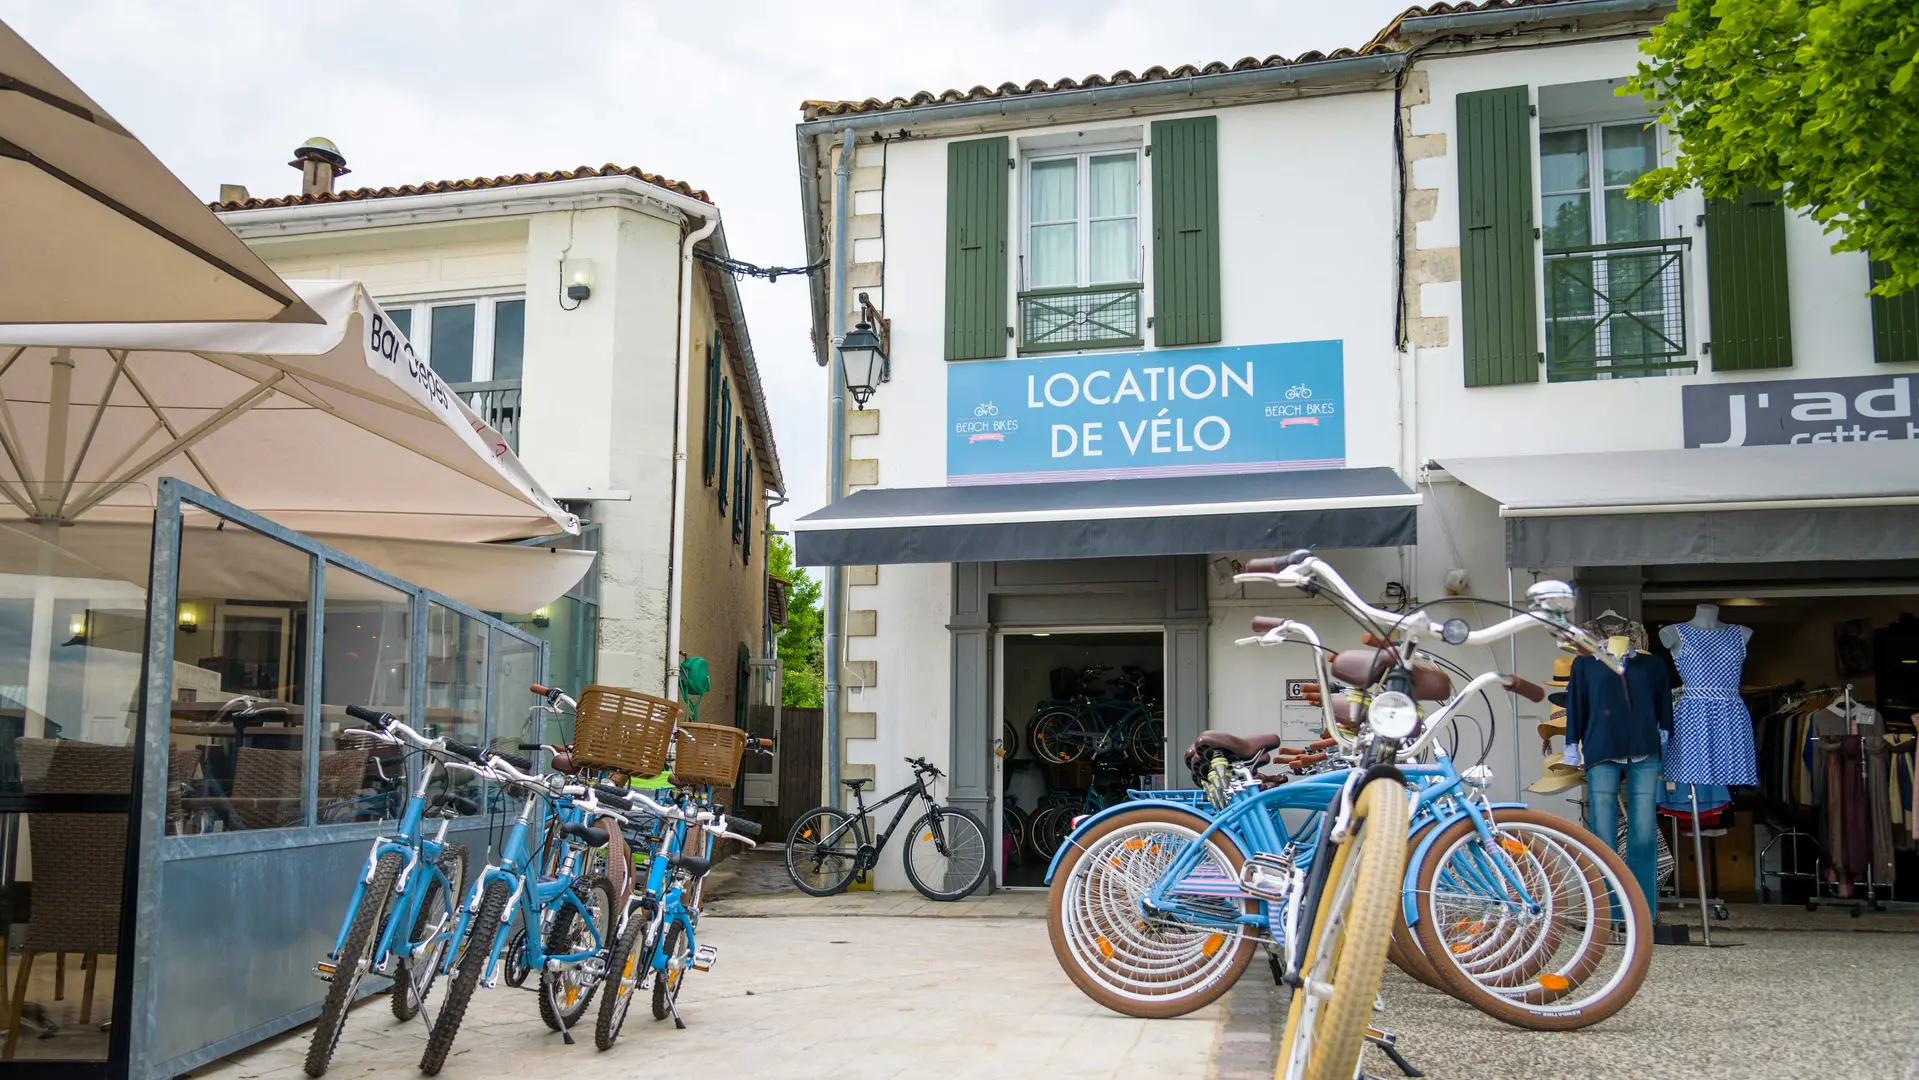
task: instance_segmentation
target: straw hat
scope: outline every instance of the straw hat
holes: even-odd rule
[[[1548,720],[1538,723],[1537,730],[1542,740],[1549,740],[1556,736],[1562,736],[1566,733],[1567,721],[1567,716],[1565,707],[1555,707],[1551,710]]]
[[[1545,759],[1543,776],[1528,786],[1529,791],[1542,794],[1551,794],[1582,784],[1585,777],[1584,769],[1565,764],[1563,754],[1555,753]]]

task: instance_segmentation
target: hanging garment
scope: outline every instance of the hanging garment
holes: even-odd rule
[[[1873,872],[1876,882],[1891,886],[1895,881],[1895,868],[1892,821],[1888,805],[1890,749],[1881,735],[1861,735],[1861,739],[1866,757],[1866,778],[1867,816],[1869,820]]]
[[[1667,778],[1679,783],[1745,786],[1758,784],[1757,764],[1752,721],[1738,689],[1747,647],[1741,629],[1732,625],[1708,631],[1685,623],[1676,625],[1682,646],[1675,658],[1685,690],[1674,711],[1671,743],[1668,749]]]

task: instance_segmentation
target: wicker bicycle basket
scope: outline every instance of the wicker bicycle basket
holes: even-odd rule
[[[745,746],[746,732],[728,726],[688,723],[681,726],[681,731],[692,738],[678,739],[672,775],[681,783],[704,784],[716,787],[730,787],[735,785]]]
[[[591,684],[583,690],[578,700],[574,731],[573,759],[580,765],[597,769],[606,769],[642,777],[656,776],[664,770],[675,724],[683,710],[683,704],[618,687]]]

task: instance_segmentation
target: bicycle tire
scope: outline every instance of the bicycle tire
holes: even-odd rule
[[[408,1021],[415,1017],[429,996],[439,974],[445,947],[444,940],[417,963],[412,959],[413,950],[424,938],[431,923],[438,919],[433,910],[436,893],[442,895],[448,920],[441,930],[449,932],[458,917],[469,853],[464,845],[450,845],[443,849],[438,865],[445,882],[430,876],[407,945],[407,957],[399,966],[390,996],[392,1013],[397,1020]]]
[[[1451,995],[1452,991],[1439,977],[1426,957],[1416,935],[1405,919],[1403,895],[1401,902],[1396,905],[1391,941],[1388,953],[1388,960],[1409,976],[1427,986]],[[1408,857],[1418,850],[1425,837],[1429,835],[1437,824],[1430,822],[1415,830],[1407,843]]]
[[[857,852],[864,842],[862,822],[856,822],[846,830],[826,853],[821,854],[819,841],[838,830],[842,822],[851,820],[851,816],[834,807],[821,806],[807,812],[797,819],[789,831],[784,859],[789,877],[802,892],[815,897],[832,896],[844,891],[854,878]],[[801,876],[798,860],[811,861],[824,884],[810,883]]]
[[[1010,866],[1023,866],[1030,839],[1030,818],[1022,809],[1012,803],[1002,801],[1002,832],[1012,840],[1009,862]]]
[[[1587,1027],[1609,1018],[1628,1004],[1644,981],[1652,956],[1652,915],[1638,883],[1617,853],[1582,827],[1539,811],[1500,809],[1494,828],[1537,832],[1560,838],[1570,858],[1579,860],[1589,888],[1621,889],[1628,909],[1630,940],[1616,976],[1600,996],[1575,1007],[1562,1004],[1567,994],[1595,969],[1609,944],[1593,936],[1555,971],[1566,987],[1523,986],[1503,987],[1503,994],[1478,983],[1450,959],[1453,952],[1441,936],[1442,917],[1435,908],[1433,882],[1452,847],[1474,829],[1469,819],[1454,823],[1433,842],[1433,855],[1421,869],[1417,880],[1419,917],[1416,930],[1435,972],[1459,998],[1500,1021],[1528,1030],[1563,1031]],[[1610,915],[1602,921],[1610,927]],[[1609,898],[1594,903],[1612,903]]]
[[[1325,887],[1303,954],[1302,986],[1294,990],[1280,1046],[1278,1076],[1284,1080],[1350,1080],[1355,1075],[1385,965],[1395,908],[1402,896],[1409,808],[1404,786],[1387,778],[1365,783],[1356,797],[1348,839],[1333,852]],[[1331,977],[1331,991],[1317,990]]]
[[[1053,708],[1040,713],[1029,724],[1028,737],[1034,756],[1047,763],[1058,765],[1074,763],[1084,757],[1090,748],[1075,741],[1062,738],[1064,732],[1081,730],[1081,718],[1077,711],[1063,708]]]
[[[540,1017],[552,1031],[576,1026],[589,1008],[598,988],[598,981],[589,981],[580,967],[558,971],[542,970],[538,995]],[[604,876],[576,884],[582,903],[587,909],[590,930],[598,930],[602,951],[605,947],[606,927],[612,923],[616,898],[612,885]],[[548,932],[545,951],[549,956],[581,952],[590,943],[591,933],[582,933],[580,911],[567,905],[558,911]],[[557,999],[559,1012],[553,1008]]]
[[[982,886],[990,867],[988,831],[975,816],[962,809],[936,805],[916,821],[902,851],[902,860],[908,879],[917,891],[931,900],[943,902],[957,901]],[[936,889],[915,864],[914,853],[929,850],[948,861],[944,878],[947,883],[962,882],[959,888]],[[942,829],[944,852],[939,851]]]
[[[356,989],[364,974],[363,969],[386,921],[397,877],[405,862],[399,853],[390,851],[378,858],[372,878],[363,893],[339,955],[335,957],[335,970],[327,990],[304,1064],[306,1075],[319,1078],[327,1071]]]
[[[595,1047],[601,1051],[608,1050],[617,1041],[633,999],[637,994],[643,976],[647,950],[643,939],[650,922],[644,911],[636,903],[629,912],[623,929],[609,958],[606,977],[607,989],[600,999],[601,1003],[595,1026]]]
[[[691,950],[685,947],[686,933],[684,924],[676,919],[664,933],[661,947],[667,959],[667,969],[656,972],[653,984],[651,1008],[655,1021],[664,1020],[671,1014],[669,1004],[675,1005],[686,971],[690,970]]]
[[[1077,987],[1101,1006],[1126,1016],[1161,1019],[1185,1015],[1215,1002],[1239,981],[1254,957],[1259,942],[1248,926],[1229,935],[1187,925],[1169,920],[1151,923],[1139,918],[1138,900],[1162,867],[1131,875],[1108,854],[1108,848],[1167,863],[1178,849],[1147,838],[1169,834],[1186,843],[1196,841],[1210,823],[1196,812],[1161,806],[1149,806],[1117,813],[1082,832],[1064,855],[1050,886],[1048,913],[1049,938],[1058,963]],[[1236,841],[1223,831],[1208,838],[1213,867],[1232,881],[1246,860]],[[1243,897],[1217,900],[1225,917],[1256,914],[1256,900]]]
[[[1163,772],[1165,767],[1165,731],[1163,720],[1149,716],[1134,724],[1127,736],[1127,755],[1131,762],[1147,774]]]
[[[434,1023],[418,1068],[424,1075],[437,1075],[444,1065],[474,992],[487,965],[512,891],[506,881],[496,877],[486,882],[479,909],[464,940],[444,1005]]]

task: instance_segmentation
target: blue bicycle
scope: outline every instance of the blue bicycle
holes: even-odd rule
[[[418,1014],[440,970],[440,959],[451,936],[451,924],[465,879],[468,855],[464,846],[443,843],[451,819],[479,811],[476,804],[446,785],[434,792],[435,763],[459,757],[477,761],[479,750],[442,739],[429,739],[388,713],[347,705],[347,714],[371,726],[342,733],[344,738],[407,748],[416,776],[400,813],[396,835],[377,837],[356,883],[333,951],[314,968],[329,984],[304,1065],[308,1076],[321,1077],[327,1069],[358,986],[368,974],[393,977],[392,1010],[396,1018],[407,1021]],[[423,826],[427,819],[438,820],[430,836]]]
[[[517,928],[523,937],[521,963],[528,972],[540,972],[541,1015],[571,1043],[570,1027],[583,1015],[603,974],[610,929],[618,924],[614,886],[603,876],[582,876],[590,852],[607,846],[608,830],[586,822],[605,814],[592,789],[532,774],[529,760],[495,751],[482,766],[448,765],[505,786],[522,798],[521,810],[508,830],[497,861],[480,872],[452,935],[454,943],[444,967],[451,980],[445,1005],[434,1023],[419,1067],[424,1074],[436,1075],[444,1065],[473,994],[482,981],[495,986],[505,947]],[[570,840],[554,874],[542,874],[549,852],[545,850],[549,815],[558,818],[555,834]]]

